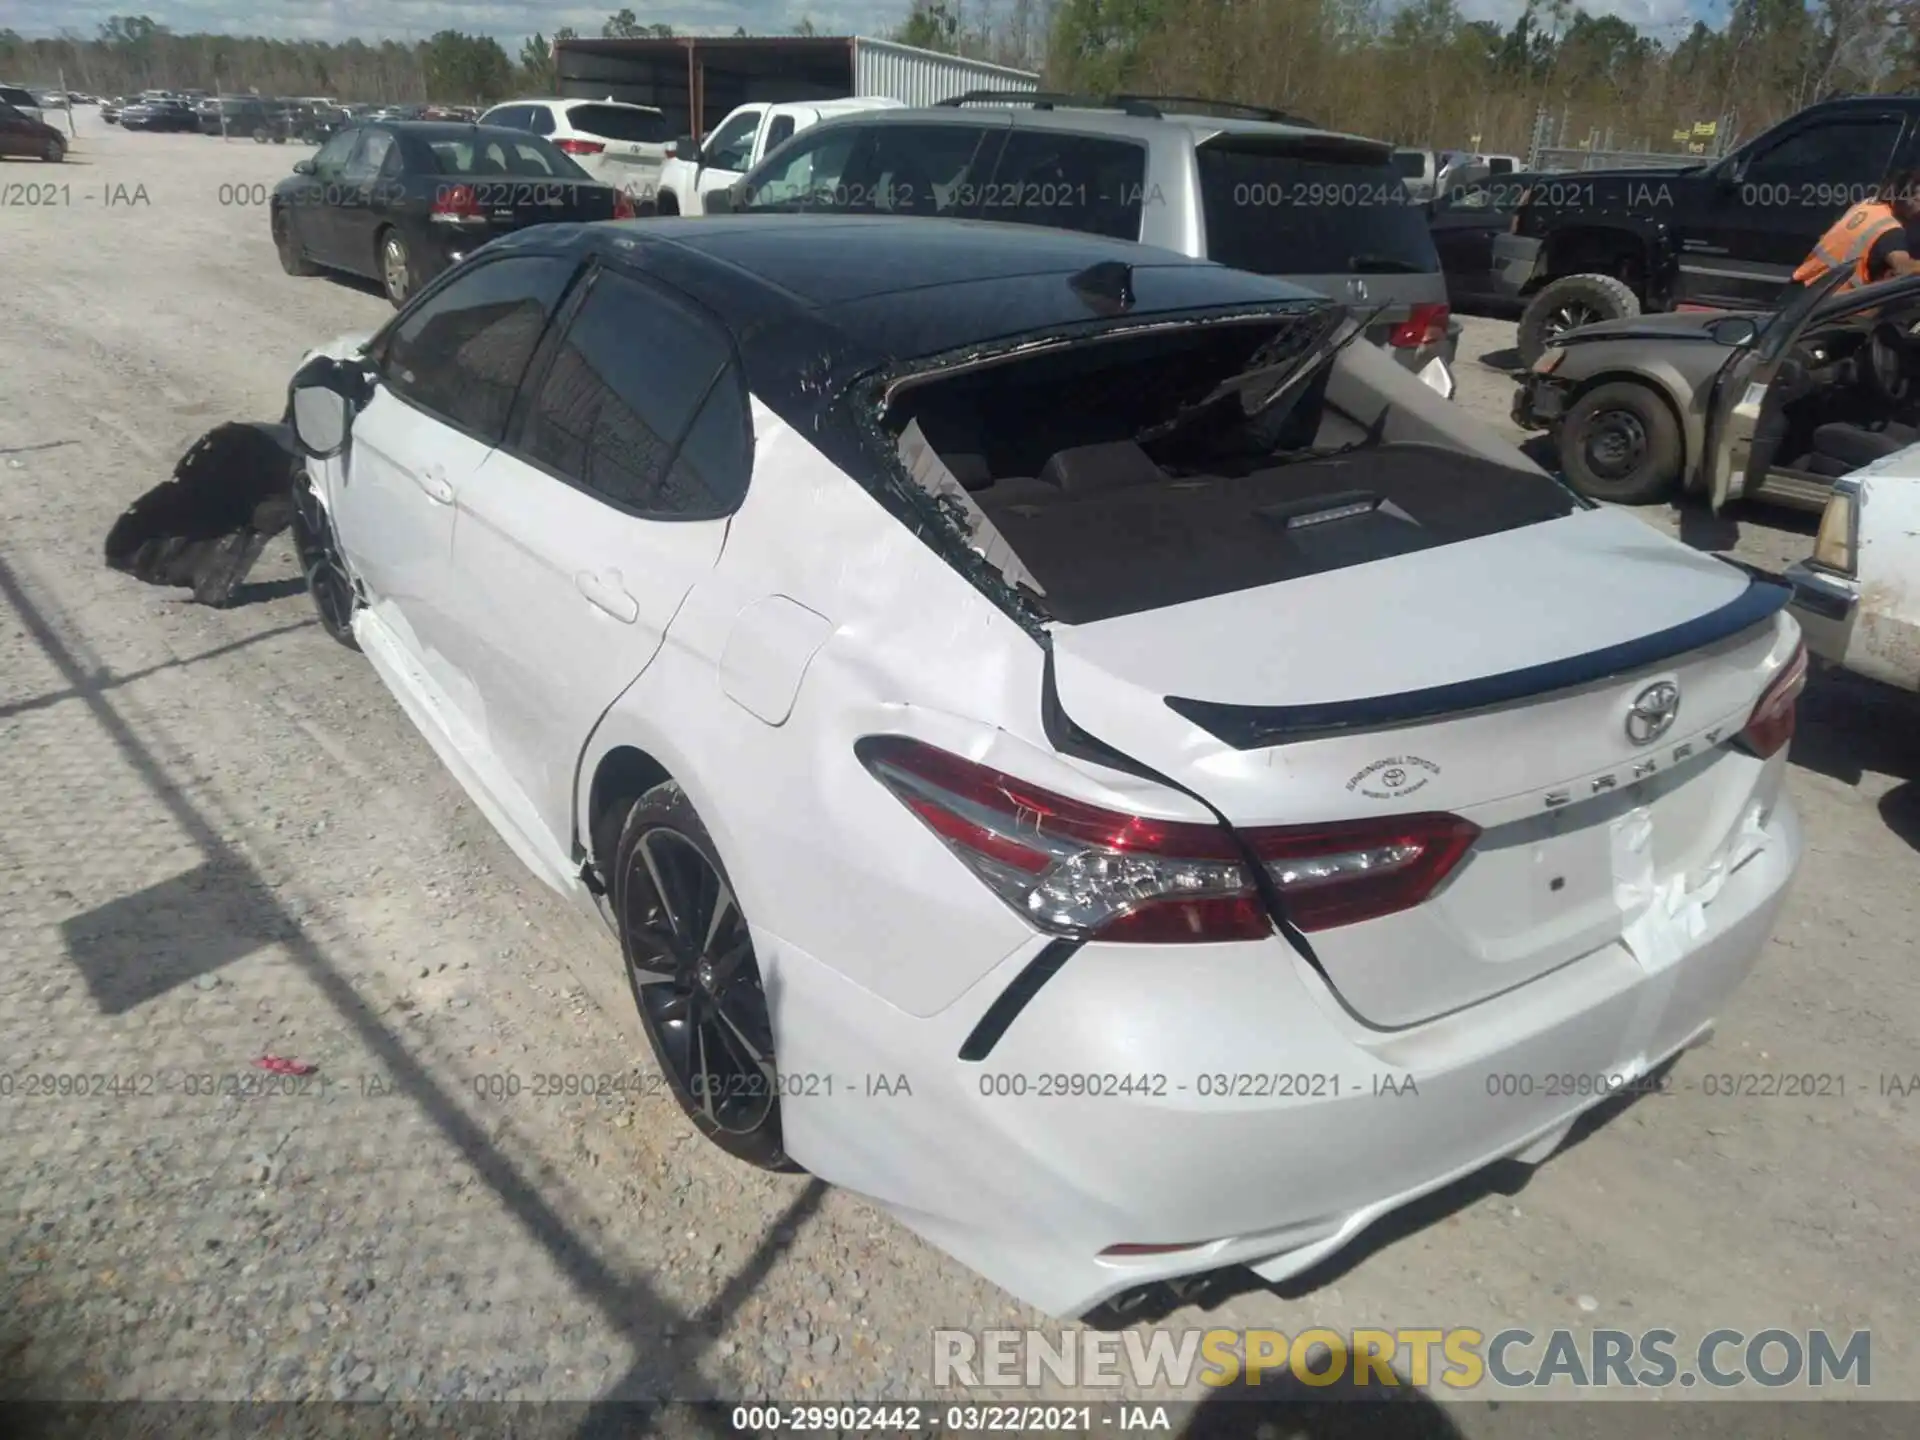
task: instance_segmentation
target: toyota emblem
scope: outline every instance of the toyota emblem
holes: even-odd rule
[[[1646,746],[1658,740],[1672,728],[1680,710],[1680,690],[1675,682],[1663,680],[1647,686],[1633,700],[1625,720],[1625,730],[1628,738],[1635,746]]]

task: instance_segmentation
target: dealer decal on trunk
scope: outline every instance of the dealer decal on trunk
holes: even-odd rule
[[[1440,767],[1420,757],[1398,756],[1377,761],[1365,768],[1348,782],[1346,788],[1371,798],[1398,799],[1421,789],[1440,773]]]

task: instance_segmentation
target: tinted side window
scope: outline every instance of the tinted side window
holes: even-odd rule
[[[384,344],[381,369],[384,381],[397,395],[493,443],[500,439],[526,366],[573,270],[570,262],[550,257],[519,256],[482,263],[456,279],[400,320]]]
[[[769,152],[789,138],[795,133],[795,119],[792,115],[782,114],[774,118],[768,128],[765,149]]]
[[[611,270],[600,273],[558,347],[527,412],[515,449],[624,509],[656,518],[710,518],[730,512],[745,490],[744,417],[727,342],[715,326],[654,287]],[[683,437],[690,439],[684,457],[675,459]]]
[[[1892,116],[1830,121],[1803,129],[1756,155],[1743,178],[1749,182],[1806,183],[1839,189],[1852,184],[1877,184],[1883,177],[1901,130],[1901,120]]]
[[[1039,130],[1015,130],[1008,138],[991,183],[983,188],[977,213],[979,219],[1040,225],[1135,241],[1139,237],[1145,198],[1146,148],[1137,143]]]
[[[977,205],[984,174],[976,171],[975,159],[998,132],[982,126],[881,124],[870,128],[868,140],[847,176],[845,203],[834,208],[859,212],[933,216],[954,215]]]
[[[540,107],[531,107],[528,126],[535,135],[547,136],[552,134],[555,129],[554,117],[550,109],[541,105]]]
[[[527,129],[531,113],[530,107],[509,106],[490,112],[484,117],[482,123],[511,128]]]
[[[361,184],[370,183],[380,172],[394,147],[393,135],[385,130],[369,130],[343,172],[343,177],[348,183]]]
[[[820,128],[759,168],[745,198],[734,209],[739,210],[801,209],[831,211],[846,209],[849,196],[843,181],[856,148],[867,134],[864,130],[841,126]]]
[[[359,140],[362,132],[357,129],[343,131],[332,137],[315,155],[315,169],[321,175],[336,174],[343,168]]]

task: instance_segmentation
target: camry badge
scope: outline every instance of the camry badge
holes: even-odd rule
[[[1628,738],[1635,746],[1646,746],[1658,740],[1670,730],[1678,716],[1680,705],[1680,692],[1677,683],[1663,680],[1647,686],[1634,699],[1626,715],[1625,730]]]

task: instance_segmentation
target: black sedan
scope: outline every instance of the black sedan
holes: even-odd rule
[[[377,279],[396,308],[415,290],[498,235],[545,223],[631,218],[632,202],[613,187],[594,180],[567,156],[541,137],[501,127],[429,122],[379,122],[352,125],[339,131],[274,189],[270,205],[272,233],[284,270],[306,276],[324,268]]]
[[[124,130],[195,132],[199,127],[195,112],[186,102],[178,100],[150,100],[133,104],[121,112],[120,123]]]

